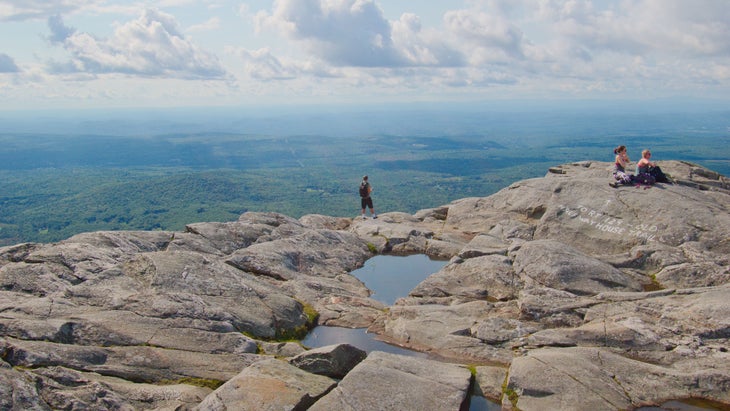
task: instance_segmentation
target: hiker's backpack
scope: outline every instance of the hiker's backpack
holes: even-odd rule
[[[361,183],[360,187],[359,188],[359,193],[362,198],[365,198],[369,196],[368,187],[369,186],[365,183]]]
[[[634,181],[636,183],[646,185],[653,185],[656,181],[655,177],[654,177],[648,173],[641,173],[637,175],[636,174]]]
[[[665,183],[669,182],[668,178],[667,177],[660,168],[661,167],[655,166],[657,167],[650,167],[649,170],[649,174],[655,178],[656,182]]]

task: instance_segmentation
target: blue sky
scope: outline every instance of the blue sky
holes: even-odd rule
[[[627,1],[533,0],[481,0],[459,1],[413,0],[287,0],[272,1],[186,0],[138,1],[70,0],[0,0],[0,110],[33,108],[173,107],[178,106],[235,106],[251,104],[289,104],[474,101],[508,99],[543,100],[566,99],[618,100],[695,99],[727,100],[730,95],[730,0],[637,0]]]

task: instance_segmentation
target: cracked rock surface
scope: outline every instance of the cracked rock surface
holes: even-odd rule
[[[160,410],[225,409],[402,409],[415,407],[438,410],[460,409],[474,392],[500,402],[505,409],[629,409],[684,398],[700,398],[730,405],[730,185],[725,177],[684,161],[659,162],[676,183],[642,187],[610,187],[610,163],[583,162],[552,167],[544,177],[517,182],[490,196],[467,198],[412,214],[387,212],[372,220],[310,215],[297,219],[274,213],[245,213],[235,222],[190,223],[183,232],[100,232],[80,234],[55,244],[21,244],[0,248],[0,409],[156,409]],[[423,254],[450,261],[389,308],[370,298],[370,290],[350,273],[373,255],[373,249],[380,253]],[[317,324],[370,329],[380,339],[430,354],[431,359],[373,352],[350,362],[338,359],[348,348],[338,345],[314,351],[285,340],[303,336],[317,312]],[[317,368],[297,367],[295,358],[317,358]]]

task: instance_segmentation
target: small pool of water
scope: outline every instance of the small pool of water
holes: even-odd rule
[[[338,344],[349,344],[359,348],[369,353],[373,351],[381,351],[408,356],[426,358],[429,356],[424,353],[403,348],[380,341],[375,339],[376,334],[368,333],[365,328],[355,329],[351,329],[339,327],[322,326],[318,326],[311,330],[302,342],[303,345],[309,347],[320,347]]]
[[[399,298],[407,296],[412,289],[430,275],[437,272],[446,265],[448,261],[431,259],[424,254],[405,256],[379,255],[366,261],[362,267],[350,273],[362,281],[373,292],[371,298],[391,306]]]
[[[425,255],[398,256],[386,255],[378,255],[366,261],[363,267],[350,273],[366,285],[373,293],[370,297],[387,305],[393,305],[398,298],[407,296],[415,286],[432,274],[437,272],[446,265],[447,261],[431,259]],[[367,333],[366,329],[351,329],[338,327],[318,326],[311,330],[301,344],[313,348],[345,343],[355,346],[369,353],[373,351],[380,351],[414,357],[429,358],[428,354],[403,348],[377,340],[375,334]],[[471,396],[469,411],[497,411],[501,409],[501,405],[478,395]]]
[[[373,293],[371,297],[387,305],[391,305],[399,298],[406,296],[413,288],[430,275],[438,271],[449,262],[442,260],[434,260],[425,255],[396,256],[388,255],[378,255],[366,261],[362,268],[350,272],[367,286]],[[366,329],[351,329],[338,327],[318,326],[309,332],[307,336],[301,343],[306,346],[314,348],[341,343],[347,343],[368,352],[375,351],[380,351],[418,357],[427,357],[427,354],[398,347],[375,339],[375,334],[367,333]]]

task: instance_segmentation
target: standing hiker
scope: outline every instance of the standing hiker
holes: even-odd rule
[[[377,217],[374,210],[373,203],[372,199],[370,195],[372,191],[372,187],[368,181],[368,177],[366,174],[363,178],[359,188],[359,192],[361,199],[361,214],[363,219],[367,218],[365,215],[366,207],[370,208],[370,213],[373,219],[376,219]]]

